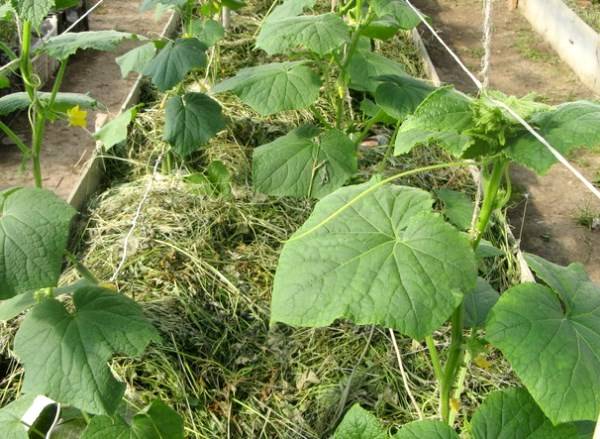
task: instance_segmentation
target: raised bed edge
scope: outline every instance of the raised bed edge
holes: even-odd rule
[[[98,153],[102,147],[101,143],[97,142],[96,147],[86,165],[80,174],[80,178],[68,197],[67,202],[72,205],[75,209],[80,210],[92,194],[96,192],[104,175],[105,170],[103,157]],[[139,102],[141,88],[143,81],[143,75],[139,74],[115,117]],[[172,12],[160,35],[160,38],[171,36],[176,32],[178,24],[178,16],[176,12]],[[100,128],[109,120],[107,114],[102,113],[97,116],[96,123],[96,129]]]
[[[560,0],[519,0],[517,6],[522,15],[528,20],[534,30],[539,34],[550,44],[560,57],[579,77],[583,83],[589,87],[596,93],[600,93],[600,35],[564,3]]]

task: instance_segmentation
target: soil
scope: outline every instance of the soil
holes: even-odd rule
[[[556,164],[546,176],[538,176],[526,169],[514,165],[512,172],[516,187],[523,195],[510,212],[512,227],[524,250],[540,255],[554,262],[565,265],[572,262],[583,263],[594,282],[600,282],[600,227],[593,228],[579,222],[592,222],[594,218],[600,218],[600,203],[563,167]],[[494,7],[494,26],[490,86],[507,94],[521,96],[533,92],[549,104],[581,99],[598,99],[557,56],[551,47],[534,32],[525,18],[516,10],[509,10],[504,1],[496,1]],[[483,49],[481,41],[483,17],[481,11],[482,0],[414,0],[414,4],[430,16],[435,27],[471,70],[478,73]],[[442,81],[454,84],[463,91],[475,92],[473,84],[441,46],[427,31],[422,30],[423,37]],[[569,158],[592,182],[600,179],[600,154],[592,152],[578,152]]]
[[[60,121],[48,125],[44,141],[42,155],[43,181],[44,187],[52,190],[60,196],[67,200],[79,180],[81,173],[90,159],[96,145],[90,134],[95,131],[96,118],[100,112],[89,112],[87,130],[68,126],[66,122]],[[71,58],[66,74],[64,84],[61,91],[68,92],[88,93],[99,101],[111,117],[117,114],[136,79],[133,75],[123,80],[114,58],[140,43],[129,42],[122,44],[116,52],[81,51]],[[122,0],[107,0],[90,14],[90,30],[106,30],[110,29],[132,32],[149,37],[159,36],[166,22],[167,16],[156,20],[153,12],[143,14],[139,12],[140,1]],[[33,184],[29,163],[23,170],[21,154],[17,147],[5,138],[0,145],[0,190],[13,186],[29,186]],[[29,142],[27,115],[21,114],[10,123],[12,128]],[[89,8],[98,1],[90,1]]]

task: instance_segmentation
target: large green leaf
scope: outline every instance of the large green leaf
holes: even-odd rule
[[[435,420],[421,420],[405,424],[398,433],[393,436],[393,439],[459,439],[458,434],[447,424],[443,422]]]
[[[97,287],[86,286],[75,291],[73,298],[74,309],[71,313],[62,302],[52,298],[44,299],[28,313],[15,336],[15,351],[25,368],[23,391],[29,393],[44,394],[60,403],[70,405],[92,414],[112,414],[120,402],[126,386],[115,379],[107,363],[113,355],[119,353],[131,356],[139,356],[150,341],[158,339],[157,332],[145,318],[139,305],[123,295]]]
[[[543,413],[525,389],[513,388],[494,392],[488,396],[476,412],[472,420],[472,427],[473,439],[576,439],[580,438],[576,424],[565,424],[554,426]]]
[[[385,186],[370,190],[372,183],[343,188],[322,199],[304,225],[284,246],[275,276],[271,320],[301,326],[325,326],[340,318],[346,318],[358,324],[374,324],[395,329],[415,339],[422,339],[444,323],[463,299],[463,295],[474,288],[476,280],[476,262],[467,238],[431,211],[433,200],[428,193],[418,189],[399,186]]]
[[[105,150],[107,150],[127,139],[129,125],[136,117],[138,110],[138,106],[134,106],[118,115],[118,116],[104,125],[94,134],[94,138],[103,144]]]
[[[212,90],[213,94],[227,91],[231,91],[240,97],[242,101],[262,115],[266,116],[282,111],[306,108],[313,104],[318,98],[321,84],[319,77],[303,62],[282,62],[263,65],[240,70],[237,75],[218,84]]]
[[[412,9],[404,0],[371,0],[371,5],[375,13],[380,17],[389,16],[394,18],[400,28],[407,30],[414,29],[421,21],[417,14]]]
[[[115,59],[120,68],[122,76],[125,78],[131,72],[142,73],[147,66],[154,57],[156,53],[156,45],[152,42],[137,47],[129,51],[123,55]]]
[[[205,52],[207,48],[202,42],[195,38],[184,38],[166,44],[154,59],[147,64],[143,72],[147,76],[151,77],[153,83],[162,91],[167,91],[176,85],[184,79],[186,74],[193,69],[206,66],[207,60]]]
[[[547,139],[551,145],[564,155],[568,155],[572,151],[578,148],[600,146],[600,104],[584,101],[579,101],[560,105],[553,111],[542,112],[533,116],[531,121],[538,129],[541,135]],[[546,173],[557,161],[547,148],[529,133],[524,133],[512,143],[508,153],[512,159],[530,168],[540,174]]]
[[[396,138],[395,147],[395,155],[405,154],[420,144],[438,143],[454,155],[459,156],[473,143],[473,139],[461,133],[473,126],[473,115],[468,97],[450,87],[442,87],[433,92],[422,102],[413,115],[407,118],[401,127]]]
[[[350,77],[350,87],[355,90],[360,91],[367,91],[371,93],[375,92],[380,83],[378,77],[386,75],[397,75],[405,73],[402,65],[377,53],[367,50],[357,50],[350,59],[347,70]]]
[[[14,401],[0,409],[0,425],[3,439],[30,439],[26,425],[22,422],[22,418],[31,406],[36,396],[34,395],[26,395]]]
[[[208,96],[201,93],[187,93],[182,96],[174,96],[169,99],[166,106],[166,118],[164,134],[164,139],[172,145],[173,151],[182,156],[186,156],[195,151],[226,126],[223,118],[220,105]]]
[[[387,439],[388,435],[385,429],[374,415],[362,408],[359,404],[355,404],[345,415],[342,421],[338,426],[333,436],[333,439]]]
[[[283,19],[300,15],[306,8],[310,8],[314,6],[317,0],[285,0],[282,4],[273,9],[273,10],[267,17],[263,25]]]
[[[325,132],[319,139],[315,139],[320,132],[312,127],[306,126],[297,129],[271,143],[262,146],[256,149],[253,154],[253,174],[254,186],[258,191],[272,195],[321,198],[342,186],[357,170],[356,146],[343,132],[334,129]]]
[[[197,19],[192,22],[191,31],[193,36],[198,39],[208,47],[212,46],[215,44],[225,36],[225,30],[219,22],[211,19],[203,20]]]
[[[184,435],[183,421],[179,415],[175,411],[159,400],[155,400],[154,402],[139,413],[134,416],[130,425],[119,416],[113,418],[104,415],[100,416],[94,416],[83,434],[81,439],[105,439],[109,438],[116,439],[183,439]]]
[[[529,256],[527,260],[539,277],[546,282],[547,286],[533,283],[523,284],[512,288],[503,294],[491,312],[487,324],[487,339],[501,350],[511,363],[514,370],[548,418],[555,424],[580,420],[595,420],[600,412],[600,337],[600,288],[589,280],[580,266],[575,264],[565,268],[533,256]]]
[[[67,245],[71,221],[75,213],[74,209],[51,192],[46,190],[30,188],[15,188],[0,193],[0,299],[6,299],[27,291],[56,286],[61,270],[64,253]]]
[[[53,111],[63,112],[75,106],[93,109],[97,107],[98,103],[95,99],[85,94],[73,93],[65,93],[59,92],[56,96]],[[26,109],[31,105],[31,100],[26,92],[16,92],[0,98],[0,116],[4,116],[14,112]],[[44,103],[48,103],[52,93],[44,92],[38,92],[38,99]]]
[[[30,21],[34,29],[39,27],[54,5],[54,0],[11,0],[11,3],[18,16],[22,20]]]
[[[386,113],[400,120],[404,119],[407,115],[413,113],[425,98],[437,88],[426,81],[421,80],[405,75],[386,75],[377,78],[381,83],[377,88],[375,92],[375,101]]]
[[[474,204],[471,198],[466,193],[447,189],[440,189],[435,191],[436,195],[443,203],[443,212],[450,222],[460,229],[463,230],[468,230],[471,226],[472,218],[473,216]]]
[[[94,31],[71,33],[71,32],[52,37],[44,44],[40,47],[39,52],[48,54],[50,56],[61,60],[65,59],[74,54],[79,50],[90,49],[105,51],[113,51],[123,40],[130,39],[138,39],[142,38],[135,34],[110,30],[104,31]]]
[[[499,293],[484,279],[479,276],[475,289],[465,295],[464,303],[465,311],[465,326],[471,328],[484,326],[490,311],[497,302],[499,298]]]
[[[337,49],[349,40],[349,28],[339,16],[332,13],[322,15],[312,16],[300,16],[284,18],[277,20],[269,20],[262,28],[256,40],[256,46],[271,55],[284,53],[297,47],[303,47],[322,56]]]

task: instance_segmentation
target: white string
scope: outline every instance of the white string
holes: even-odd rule
[[[129,242],[137,226],[142,213],[143,208],[148,198],[158,174],[158,169],[162,161],[164,154],[164,150],[157,159],[154,165],[152,174],[147,184],[142,197],[138,205],[130,227],[123,242],[123,252],[119,263],[115,271],[110,279],[110,282],[115,282],[124,266],[128,256],[128,252]]]
[[[96,4],[91,7],[80,17],[72,24],[59,35],[62,35],[70,31],[74,28],[86,18],[97,8],[106,0],[99,0]],[[0,74],[6,71],[11,70],[19,64],[21,58],[16,58],[8,63],[1,67],[0,68]],[[32,62],[36,61],[41,55],[36,55],[32,60]],[[48,40],[44,39],[44,42]]]
[[[490,101],[496,105],[506,110],[510,114],[539,141],[543,144],[558,161],[563,165],[589,190],[600,200],[600,191],[588,180],[556,149],[540,134],[526,121],[516,112],[505,103],[497,100],[490,97]],[[480,91],[483,91],[483,85],[479,79],[472,73],[459,57],[440,36],[430,23],[426,19],[420,11],[412,4],[410,0],[405,0],[407,5],[412,9],[433,35],[448,52],[457,63],[461,69],[465,72]]]
[[[492,28],[493,22],[492,23],[493,0],[484,0],[484,14],[483,39],[484,55],[482,59],[481,71],[481,75],[483,79],[483,87],[487,88],[489,84],[489,74],[491,63]]]

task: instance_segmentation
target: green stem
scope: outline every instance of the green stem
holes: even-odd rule
[[[448,357],[440,390],[441,398],[441,415],[443,420],[449,422],[450,402],[450,397],[456,378],[457,372],[461,365],[464,350],[463,339],[464,317],[464,306],[462,303],[454,313],[451,320],[452,326],[451,344],[449,348]]]
[[[490,220],[492,214],[495,209],[497,197],[505,170],[508,165],[508,160],[504,158],[498,158],[493,163],[492,173],[489,179],[485,184],[485,188],[483,201],[480,213],[475,227],[474,236],[471,243],[473,248],[477,248],[481,240]]]
[[[52,111],[52,107],[53,107],[56,100],[57,95],[63,82],[66,70],[67,65],[67,61],[63,60],[60,64],[59,70],[58,71],[51,91],[51,95],[46,107],[46,111],[48,112]]]
[[[41,155],[41,150],[45,127],[46,119],[42,112],[38,109],[34,109],[34,119],[32,141],[31,155],[33,167],[33,173],[36,187],[42,188],[43,182],[42,184]]]
[[[27,158],[31,155],[31,151],[25,144],[21,138],[9,127],[4,123],[0,120],[0,129],[14,142],[21,151],[23,155]]]
[[[467,373],[468,366],[472,360],[471,351],[467,349],[464,354],[464,359],[458,371],[456,384],[453,399],[460,400],[463,391]],[[453,426],[457,413],[457,412],[451,407],[449,418],[449,424]],[[471,334],[467,342],[467,346],[471,342],[476,338],[476,331],[472,330]]]
[[[31,74],[32,66],[30,57],[31,47],[31,39],[32,35],[31,22],[25,19],[22,26],[22,43],[20,59],[20,65],[21,75],[27,92],[31,100],[34,101],[35,90],[31,81]]]
[[[425,339],[433,369],[435,378],[440,385],[443,378],[443,372],[440,361],[439,356],[434,340],[432,336],[425,337]]]
[[[366,121],[362,131],[359,134],[355,141],[355,146],[358,147],[361,143],[368,135],[370,131],[374,125],[382,120],[385,114],[381,109],[375,116]]]
[[[383,158],[378,165],[376,172],[382,174],[388,161],[392,155],[395,145],[396,138],[402,124],[399,120],[394,131],[394,132],[390,138],[386,151]]]

